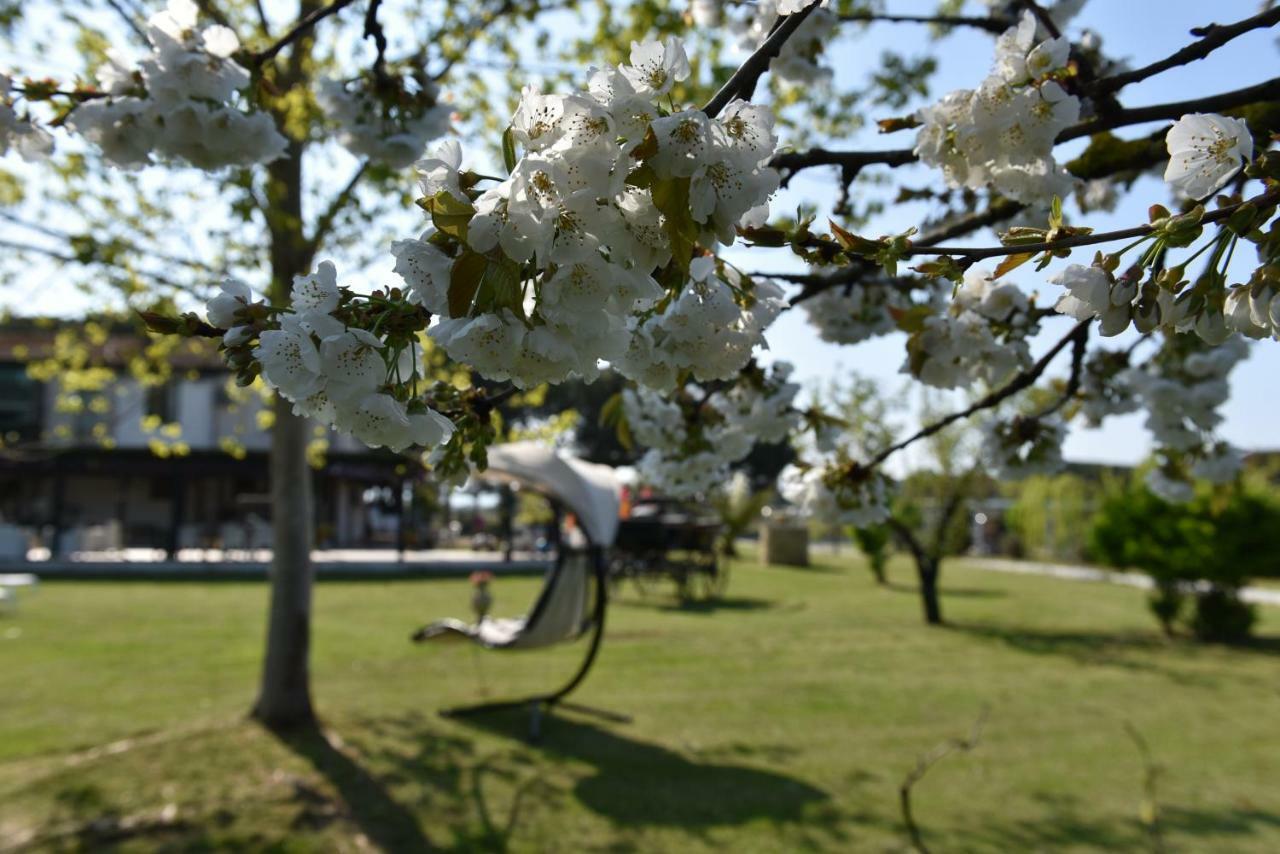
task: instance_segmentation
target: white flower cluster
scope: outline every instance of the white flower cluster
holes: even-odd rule
[[[1100,267],[1071,264],[1049,279],[1067,289],[1054,305],[1057,311],[1079,320],[1099,318],[1099,332],[1104,336],[1115,336],[1125,331],[1132,322],[1140,332],[1147,333],[1158,327],[1170,333],[1193,331],[1208,344],[1220,344],[1236,332],[1252,338],[1274,335],[1280,315],[1280,304],[1274,301],[1275,290],[1264,283],[1255,289],[1245,284],[1207,298],[1195,288],[1186,288],[1177,294],[1150,281],[1141,285],[1131,276],[1117,279]]]
[[[951,186],[979,189],[990,185],[1001,194],[1023,203],[1037,203],[1068,195],[1074,187],[1074,179],[1054,160],[1053,145],[1058,134],[1079,119],[1080,99],[1067,93],[1053,77],[1067,66],[1070,45],[1065,37],[1036,42],[1036,19],[1027,11],[1018,24],[997,38],[995,68],[977,90],[955,90],[939,102],[919,111],[920,126],[915,151],[924,163],[941,168]]]
[[[53,147],[53,140],[48,131],[31,121],[28,117],[20,115],[14,108],[12,95],[13,87],[11,78],[0,72],[0,156],[4,156],[11,150],[16,151],[22,158],[30,160],[41,159],[49,154]]]
[[[1280,341],[1280,283],[1277,279],[1277,270],[1273,267],[1260,269],[1255,275],[1258,280],[1256,286],[1243,285],[1232,288],[1226,294],[1224,307],[1224,323],[1228,329],[1256,339],[1268,336]]]
[[[834,36],[839,25],[839,17],[824,5],[811,13],[783,45],[776,57],[771,60],[769,68],[771,74],[788,86],[794,87],[819,85],[829,82],[832,76],[832,69],[820,63],[824,49]],[[780,17],[795,14],[814,4],[815,0],[760,0],[750,6],[752,13],[747,19],[735,19],[731,24],[731,31],[737,35],[742,49],[752,51],[761,45],[772,33]]]
[[[831,474],[821,466],[804,467],[789,465],[779,475],[779,491],[783,498],[797,507],[804,516],[833,524],[849,524],[858,528],[883,523],[889,517],[889,491],[887,479],[877,471],[864,472],[859,480],[853,483],[844,478],[834,487],[830,484]]]
[[[909,373],[928,385],[945,389],[969,387],[977,380],[993,386],[1030,363],[1030,350],[1026,339],[1038,329],[1031,302],[1015,284],[997,282],[987,270],[971,266],[946,313],[924,316],[920,329],[912,333],[907,343],[908,355],[901,372]]]
[[[691,412],[668,396],[643,387],[623,392],[623,412],[632,436],[648,449],[637,465],[641,480],[673,497],[686,498],[704,494],[728,479],[730,467],[745,458],[757,442],[782,442],[799,425],[799,413],[792,408],[800,387],[788,380],[793,367],[785,362],[774,363],[770,374],[753,372],[728,388],[714,392]]]
[[[779,176],[766,165],[776,146],[769,111],[742,101],[732,102],[716,120],[695,109],[666,114],[658,102],[691,72],[682,44],[673,40],[633,44],[630,65],[594,70],[587,91],[562,97],[525,88],[509,134],[524,151],[506,179],[482,191],[473,188],[480,177],[461,171],[461,149],[450,141],[418,165],[422,187],[437,230],[395,245],[396,269],[420,302],[442,318],[430,333],[452,359],[470,364],[485,377],[525,387],[577,375],[592,381],[606,360],[627,376],[658,388],[673,389],[682,370],[701,380],[726,379],[742,368],[783,305],[782,292],[775,284],[751,282],[711,256],[697,256],[694,244],[730,243],[743,217],[762,218]],[[475,292],[458,299],[459,281],[476,282]],[[661,286],[653,271],[667,266]]]
[[[741,291],[742,281],[736,270],[707,256],[694,259],[690,266],[690,281],[664,313],[634,318],[629,325],[630,338],[626,350],[612,362],[617,371],[633,381],[661,390],[673,390],[680,372],[688,372],[699,381],[729,380],[747,363],[754,348],[764,342],[763,333],[786,305],[783,292],[773,281],[754,282],[750,305],[743,306],[734,298]]]
[[[1099,427],[1107,417],[1135,412],[1141,404],[1133,384],[1134,372],[1131,368],[1129,356],[1126,352],[1098,349],[1089,355],[1082,366],[1080,381],[1080,411],[1089,427]]]
[[[1238,336],[1216,346],[1208,346],[1186,335],[1167,339],[1162,352],[1142,369],[1134,371],[1132,381],[1147,412],[1146,426],[1159,446],[1165,462],[1148,477],[1148,486],[1167,500],[1189,500],[1191,496],[1190,477],[1198,477],[1219,482],[1230,479],[1239,469],[1239,454],[1213,437],[1213,432],[1224,418],[1217,410],[1229,397],[1228,377],[1232,369],[1248,355],[1248,345]]]
[[[1066,435],[1066,424],[1058,417],[1032,418],[1016,416],[1010,419],[993,419],[986,424],[982,453],[991,466],[990,474],[997,479],[1021,479],[1038,474],[1053,474],[1063,467],[1061,447]]]
[[[914,305],[909,292],[887,278],[869,275],[868,279],[826,288],[802,303],[809,323],[814,326],[822,340],[839,344],[856,344],[874,337],[886,335],[897,330],[894,312],[906,311]],[[828,268],[819,268],[816,272],[823,274],[828,272]]]
[[[1051,283],[1060,285],[1066,289],[1055,305],[1055,310],[1079,320],[1095,317],[1100,318],[1099,331],[1102,336],[1116,336],[1127,329],[1132,318],[1133,303],[1138,294],[1138,283],[1132,280],[1117,281],[1105,270],[1099,267],[1071,264],[1049,279]]]
[[[349,326],[332,314],[343,301],[332,262],[322,262],[313,275],[294,278],[292,311],[280,315],[278,326],[254,332],[252,312],[256,305],[248,285],[230,279],[207,305],[209,323],[228,330],[223,340],[226,347],[248,346],[256,333],[259,342],[251,353],[260,365],[264,381],[294,405],[294,412],[352,435],[371,447],[384,446],[396,452],[411,446],[429,447],[445,442],[455,429],[450,420],[416,400],[406,404],[401,393],[421,375],[412,347],[394,352],[385,339],[366,329]]]
[[[198,8],[191,0],[170,0],[166,10],[149,18],[146,31],[153,53],[134,70],[114,56],[96,72],[99,86],[108,97],[82,102],[71,113],[66,125],[100,148],[105,158],[120,168],[136,168],[150,163],[153,154],[208,169],[265,162],[281,157],[288,143],[265,112],[246,112],[233,104],[238,93],[250,84],[250,73],[231,58],[240,46],[233,31],[217,24],[197,30]]]
[[[1203,199],[1218,191],[1251,159],[1253,152],[1253,138],[1246,121],[1214,114],[1187,114],[1173,124],[1166,136],[1166,145],[1170,158],[1163,178],[1182,195],[1194,199]]]
[[[428,142],[449,131],[450,107],[438,102],[438,88],[429,83],[412,90],[399,81],[380,98],[377,79],[362,77],[352,81],[331,79],[321,82],[318,99],[327,116],[338,124],[340,143],[355,155],[371,159],[397,169],[407,167],[421,157]]]

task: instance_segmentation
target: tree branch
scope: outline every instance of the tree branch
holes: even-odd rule
[[[1055,140],[1055,144],[1125,126],[1163,120],[1176,120],[1189,113],[1204,112],[1219,112],[1257,102],[1269,102],[1280,99],[1280,76],[1252,86],[1215,95],[1183,101],[1122,110],[1111,116],[1100,117],[1068,128]]]
[[[1280,78],[1274,78],[1249,87],[1206,97],[1137,108],[1127,108],[1066,128],[1055,140],[1055,144],[1126,126],[1156,121],[1178,119],[1184,114],[1198,112],[1218,112],[1254,103],[1280,100]],[[854,176],[866,165],[881,164],[895,167],[918,161],[917,155],[910,149],[871,151],[834,151],[816,148],[799,152],[786,152],[775,156],[771,162],[775,168],[788,170],[793,173],[802,169],[825,165],[836,165]]]
[[[783,45],[817,7],[818,3],[814,2],[799,12],[782,18],[776,28],[760,46],[743,63],[724,85],[701,110],[710,117],[714,117],[736,97],[750,101],[760,77],[765,73],[772,59],[778,55]]]
[[[912,245],[903,252],[905,256],[926,255],[957,255],[971,261],[1017,254],[1046,252],[1104,243],[1119,240],[1146,236],[1155,230],[1150,223],[1130,228],[1107,232],[1071,236],[1045,242],[994,247],[920,246]],[[1280,188],[1272,188],[1250,199],[1219,208],[1205,214],[1201,220],[1202,224],[1210,224],[1229,218],[1234,212],[1247,205],[1266,207],[1280,202]]]
[[[366,159],[356,170],[341,191],[335,195],[324,212],[317,220],[312,236],[307,240],[309,252],[313,254],[318,251],[323,241],[330,231],[336,218],[351,201],[360,182],[370,167],[371,162]]]
[[[904,824],[913,847],[922,854],[927,854],[928,850],[925,844],[919,827],[914,818],[911,801],[912,788],[923,779],[931,768],[947,756],[957,752],[969,752],[978,746],[989,709],[983,708],[967,737],[949,739],[918,759],[915,767],[905,777],[899,787],[900,805]]]
[[[976,28],[998,35],[1016,23],[1005,18],[978,16],[944,15],[906,15],[862,13],[839,14],[838,19],[842,22],[864,22],[868,23],[879,22],[914,23],[952,27],[961,26]]]
[[[957,411],[927,425],[909,437],[883,449],[862,467],[869,470],[879,465],[895,453],[922,439],[935,434],[956,421],[966,419],[979,412],[993,408],[1007,399],[1031,386],[1044,372],[1057,355],[1092,323],[1091,318],[1077,323],[1067,335],[1060,340],[1035,363],[1018,374],[1002,387],[993,391],[965,409]]]
[[[1190,34],[1200,37],[1198,41],[1184,47],[1167,57],[1143,67],[1096,80],[1088,89],[1088,94],[1096,96],[1117,91],[1125,86],[1204,58],[1234,39],[1253,30],[1271,27],[1280,22],[1280,6],[1275,6],[1251,17],[1229,25],[1210,24],[1204,27],[1193,29]]]
[[[314,10],[302,18],[286,33],[270,46],[264,50],[251,55],[251,61],[254,66],[260,67],[273,58],[284,48],[298,39],[320,21],[334,14],[351,5],[356,0],[335,0],[331,4]]]
[[[123,5],[119,0],[106,0],[107,4],[121,19],[144,43],[148,41],[148,37],[144,28],[138,21]]]
[[[1086,354],[1090,327],[1086,325],[1079,328],[1073,342],[1070,371],[1067,383],[1061,395],[1056,401],[1032,416],[1035,420],[1044,418],[1057,412],[1073,398],[1079,389],[1082,378],[1084,360]]]

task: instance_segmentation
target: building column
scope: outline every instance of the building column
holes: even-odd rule
[[[181,530],[186,514],[186,503],[187,483],[179,474],[176,461],[171,467],[171,492],[170,519],[168,537],[167,558],[172,561],[177,560],[181,539]]]

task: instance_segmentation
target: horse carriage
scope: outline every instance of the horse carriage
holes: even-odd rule
[[[706,601],[722,595],[728,584],[728,566],[717,559],[717,546],[721,528],[717,520],[699,515],[695,509],[675,501],[658,499],[644,499],[636,502],[629,516],[619,523],[610,557],[610,579],[615,588],[627,581],[644,597],[674,584],[676,594],[684,601]]]

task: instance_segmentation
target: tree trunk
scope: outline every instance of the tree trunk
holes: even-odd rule
[[[926,623],[930,625],[942,625],[943,621],[938,593],[938,585],[939,565],[938,561],[931,559],[918,560],[917,565],[921,596]]]
[[[311,473],[306,457],[308,422],[292,413],[292,404],[278,396],[274,404],[275,419],[270,460],[271,494],[274,539],[267,645],[259,696],[253,711],[254,716],[275,730],[310,724],[314,719],[309,686],[309,647],[313,574],[310,556],[313,536]]]
[[[310,725],[315,721],[309,687],[309,650],[313,571],[310,556],[313,540],[312,476],[307,458],[308,422],[292,413],[292,403],[276,395],[270,457],[270,488],[274,542],[271,572],[271,601],[260,692],[252,714],[274,730]],[[270,236],[271,294],[273,304],[285,306],[290,297],[294,277],[309,272],[315,249],[304,232],[303,203],[303,142],[291,139],[286,156],[268,164],[265,215]],[[286,89],[302,79],[312,40],[305,36],[293,46],[287,70],[277,83]],[[311,0],[302,0],[300,15],[315,7]],[[276,119],[283,129],[283,116]]]

